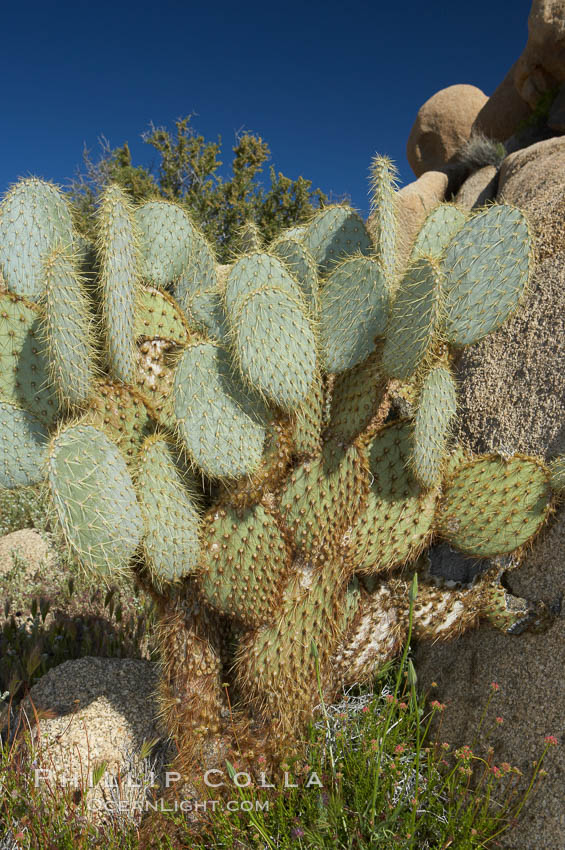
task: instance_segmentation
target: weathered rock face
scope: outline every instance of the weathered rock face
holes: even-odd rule
[[[565,81],[565,3],[561,0],[533,0],[528,22],[528,42],[514,69],[514,82],[517,90],[523,100],[533,108],[544,93]]]
[[[537,265],[526,304],[497,332],[476,345],[462,351],[457,364],[457,376],[460,387],[460,414],[459,438],[477,453],[499,449],[531,453],[548,459],[565,450],[565,430],[563,416],[565,405],[565,228],[565,139],[557,138],[540,143],[511,155],[504,162],[500,173],[497,200],[516,204],[528,213],[535,234]]]
[[[487,100],[487,96],[475,86],[462,84],[450,86],[437,92],[421,106],[407,142],[407,158],[416,176],[421,176],[425,171],[440,170],[449,162],[469,136],[474,122]]]
[[[522,98],[515,87],[514,80],[515,64],[511,68],[503,80],[494,91],[480,110],[473,124],[473,131],[482,132],[490,138],[500,141],[505,141],[514,133],[518,125],[532,114],[532,109]]]
[[[565,595],[565,507],[561,507],[522,556],[518,567],[506,572],[505,585],[513,595],[523,598],[535,615],[522,634],[504,634],[486,624],[450,643],[419,644],[414,661],[422,689],[429,689],[433,680],[439,684],[433,695],[448,705],[442,717],[441,738],[455,746],[472,743],[493,681],[500,685],[478,736],[478,750],[484,755],[487,745],[493,745],[495,764],[509,763],[523,770],[522,794],[532,774],[532,762],[542,754],[545,735],[555,735],[561,746],[547,755],[548,775],[535,798],[521,816],[518,832],[503,838],[501,845],[512,850],[549,850],[565,846],[565,815],[562,807],[565,754],[563,735],[565,692],[562,673],[565,662],[565,623],[562,599]],[[530,453],[551,459],[565,448],[565,138],[553,138],[507,156],[500,171],[497,200],[515,204],[526,210],[535,235],[536,269],[526,304],[495,334],[463,351],[458,360],[460,438],[478,452],[497,449]],[[495,723],[497,715],[504,719],[502,726]],[[446,553],[447,565],[449,572],[451,553]]]

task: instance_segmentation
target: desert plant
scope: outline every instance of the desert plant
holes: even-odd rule
[[[532,266],[531,234],[523,212],[509,205],[494,205],[467,215],[446,206],[447,235],[437,210],[426,221],[409,265],[400,267],[395,254],[394,171],[387,159],[376,157],[373,170],[375,213],[383,217],[376,248],[357,212],[344,205],[328,206],[265,248],[255,242],[227,268],[218,266],[212,248],[181,205],[157,199],[135,206],[116,184],[105,188],[97,204],[97,287],[84,280],[79,266],[86,247],[73,230],[65,198],[55,186],[32,178],[16,183],[0,205],[0,262],[5,283],[0,295],[0,487],[11,489],[42,484],[55,526],[86,571],[107,582],[129,570],[158,604],[162,714],[179,747],[179,767],[188,772],[205,754],[207,762],[261,749],[274,761],[282,756],[316,709],[320,689],[327,702],[347,683],[369,680],[376,667],[399,652],[408,629],[409,587],[415,572],[425,584],[414,611],[413,634],[420,639],[448,638],[487,616],[506,629],[514,617],[501,606],[501,590],[491,572],[476,585],[452,591],[434,586],[426,572],[425,550],[439,539],[472,558],[489,559],[518,550],[534,538],[553,510],[558,476],[533,456],[468,455],[450,439],[457,403],[452,354],[499,328],[525,297]],[[392,389],[408,392],[414,405],[412,418],[396,418],[390,402]]]

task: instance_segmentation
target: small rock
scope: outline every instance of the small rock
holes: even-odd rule
[[[447,87],[436,93],[421,106],[407,142],[407,158],[416,176],[421,176],[424,172],[432,170],[437,171],[442,169],[454,156],[462,145],[469,137],[474,121],[487,100],[487,96],[475,86],[461,84]]]
[[[456,204],[468,210],[482,206],[488,202],[495,199],[497,190],[498,180],[498,169],[492,165],[481,168],[465,180],[455,199]]]
[[[95,767],[103,762],[107,764],[104,778],[86,793],[86,805],[94,821],[109,811],[107,804],[119,791],[111,786],[121,776],[122,796],[131,802],[135,799],[142,800],[144,791],[134,787],[134,781],[150,782],[153,778],[147,775],[147,765],[139,762],[138,755],[143,743],[164,737],[156,721],[158,706],[154,695],[157,685],[157,664],[142,660],[86,657],[68,661],[51,670],[37,682],[17,710],[15,722],[28,720],[33,726],[36,711],[40,722],[33,727],[34,755],[40,773],[36,774],[38,784],[49,779],[59,786],[73,789],[90,780]],[[162,745],[151,753],[156,760],[155,779],[162,768],[167,751]]]
[[[53,565],[55,558],[54,554],[48,543],[36,529],[27,528],[13,532],[0,538],[0,576],[5,576],[13,570],[17,560],[21,571],[21,581],[25,583],[30,577],[35,575],[43,567]]]

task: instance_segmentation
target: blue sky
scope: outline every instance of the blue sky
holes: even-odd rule
[[[31,174],[64,184],[80,164],[84,144],[98,155],[98,139],[102,133],[114,147],[128,141],[136,164],[149,164],[157,155],[139,136],[151,123],[173,127],[175,118],[194,112],[193,127],[209,141],[222,135],[224,162],[229,163],[236,132],[249,131],[261,135],[270,145],[274,166],[292,179],[302,175],[334,197],[350,195],[353,205],[366,214],[369,161],[376,151],[395,159],[403,185],[414,179],[405,156],[406,141],[420,105],[437,90],[456,83],[474,84],[490,95],[521,52],[526,42],[530,0],[474,0],[468,5],[444,2],[334,2],[238,3],[219,0],[209,5],[161,0],[160,4],[138,0],[45,3],[29,2],[3,5],[3,35],[0,59],[3,127],[0,166],[0,193],[19,177]]]

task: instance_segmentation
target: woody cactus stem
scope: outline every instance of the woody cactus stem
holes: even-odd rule
[[[529,546],[563,495],[563,458],[548,466],[533,457],[471,456],[453,443],[451,427],[458,397],[451,364],[454,349],[482,339],[519,307],[530,277],[532,244],[524,213],[503,203],[464,217],[447,205],[430,214],[407,267],[396,256],[395,169],[387,158],[377,156],[372,166],[375,245],[358,214],[345,205],[329,206],[266,246],[253,226],[241,234],[246,249],[229,268],[217,268],[212,248],[181,206],[160,200],[134,207],[118,186],[107,186],[100,199],[98,221],[99,280],[93,298],[86,296],[72,257],[79,237],[71,231],[69,208],[60,190],[32,178],[15,185],[0,206],[0,486],[9,490],[43,480],[55,522],[84,570],[106,582],[127,571],[158,601],[162,715],[179,748],[179,764],[192,770],[199,760],[229,757],[232,748],[270,748],[273,760],[281,756],[316,710],[319,673],[325,699],[332,699],[344,684],[365,680],[400,649],[407,633],[408,577],[417,572],[421,589],[415,609],[414,632],[421,639],[447,639],[487,617],[504,628],[500,588],[492,579],[454,592],[435,586],[426,568],[428,547],[441,540],[473,559],[491,559]],[[409,399],[408,418],[395,414],[394,397]]]

